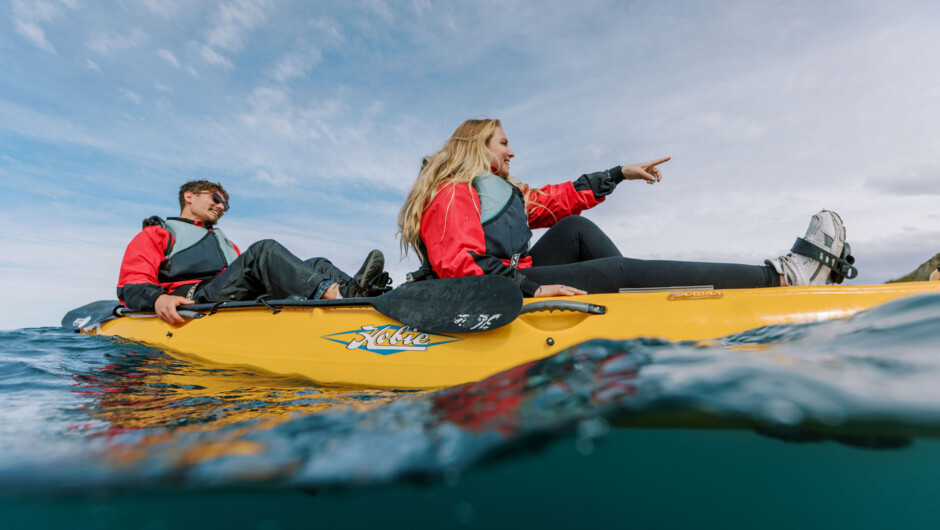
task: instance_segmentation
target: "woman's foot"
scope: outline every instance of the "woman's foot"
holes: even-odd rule
[[[798,238],[789,254],[764,262],[773,267],[783,280],[782,285],[800,286],[813,285],[825,285],[835,283],[841,283],[842,277],[854,278],[858,273],[851,264],[854,260],[843,256],[849,248],[845,241],[845,229],[839,214],[824,209],[813,217],[804,238]]]

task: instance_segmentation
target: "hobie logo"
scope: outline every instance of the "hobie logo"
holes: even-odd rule
[[[408,326],[387,325],[376,327],[368,324],[360,329],[328,335],[322,338],[345,345],[348,350],[360,349],[385,355],[407,351],[425,351],[432,347],[460,340],[459,338],[417,330]]]

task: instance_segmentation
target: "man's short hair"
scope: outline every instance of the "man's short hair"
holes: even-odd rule
[[[228,203],[229,199],[229,195],[219,182],[212,182],[205,179],[200,179],[187,182],[180,186],[179,191],[179,201],[181,212],[185,206],[185,201],[184,196],[185,192],[190,192],[197,193],[207,191],[215,191],[220,193]]]

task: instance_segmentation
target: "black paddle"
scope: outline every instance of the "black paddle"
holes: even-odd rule
[[[192,317],[195,312],[226,308],[262,307],[267,306],[274,308],[372,305],[379,312],[395,320],[418,330],[441,333],[455,333],[484,331],[498,328],[513,321],[522,309],[522,296],[518,287],[509,279],[499,276],[475,276],[470,277],[423,281],[404,284],[378,297],[331,300],[290,300],[238,301],[215,304],[194,304],[179,307],[183,316]],[[121,314],[146,313],[122,308],[118,302],[105,300],[91,303],[68,312],[60,323],[63,327],[78,330],[98,324]]]
[[[429,280],[405,284],[379,297],[364,299],[384,315],[420,330],[443,333],[475,332],[499,328],[513,321],[518,315],[522,307],[522,293],[510,279],[500,276],[474,276],[437,280]]]
[[[63,318],[61,322],[62,327],[76,330],[80,330],[90,326],[93,326],[109,319],[116,317],[115,310],[122,307],[118,300],[100,300],[69,311]]]

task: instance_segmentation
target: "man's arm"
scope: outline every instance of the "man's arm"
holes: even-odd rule
[[[156,299],[167,291],[158,283],[158,271],[161,264],[164,260],[164,253],[171,234],[165,229],[158,226],[148,226],[135,236],[126,248],[120,270],[117,291],[118,298],[129,308],[137,310],[153,310]]]
[[[193,300],[184,297],[167,294],[162,294],[156,298],[154,310],[157,316],[162,320],[168,323],[176,325],[184,323],[187,320],[180,315],[177,308],[181,305],[194,304]]]

